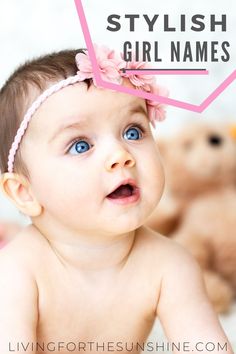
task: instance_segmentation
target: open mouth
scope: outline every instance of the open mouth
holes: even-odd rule
[[[122,204],[134,202],[138,200],[140,196],[139,188],[133,183],[124,183],[117,187],[114,191],[107,195],[107,198],[110,200],[119,204]]]
[[[125,184],[120,186],[114,191],[108,195],[108,198],[114,199],[121,198],[126,198],[132,196],[134,192],[134,187],[129,184]]]

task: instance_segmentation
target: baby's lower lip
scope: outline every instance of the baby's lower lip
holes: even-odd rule
[[[132,204],[136,202],[140,199],[140,193],[139,188],[134,188],[134,189],[131,196],[115,198],[111,198],[108,196],[105,198],[107,199],[114,204],[123,205]]]

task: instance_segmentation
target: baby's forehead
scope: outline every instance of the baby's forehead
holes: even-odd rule
[[[118,119],[122,119],[123,116],[132,112],[140,112],[145,114],[147,109],[145,100],[135,96],[109,90],[96,88],[92,84],[89,88],[85,83],[80,83],[75,85],[67,87],[51,96],[41,105],[36,113],[35,113],[31,122],[31,130],[48,130],[52,124],[52,126],[69,123],[70,119],[78,118],[81,122],[86,123],[92,122],[94,118],[99,118],[101,121],[107,117],[112,117],[116,115]]]

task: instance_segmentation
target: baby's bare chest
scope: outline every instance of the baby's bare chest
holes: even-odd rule
[[[87,352],[94,353],[99,351],[90,346],[103,345],[110,345],[117,349],[127,343],[142,343],[146,338],[153,324],[155,317],[155,312],[158,295],[157,288],[150,283],[148,278],[138,277],[136,273],[131,276],[123,275],[110,282],[109,277],[105,279],[101,278],[91,278],[87,281],[81,278],[60,277],[46,277],[39,287],[39,319],[37,331],[37,340],[45,346],[49,343],[53,342],[56,346],[64,343],[65,350],[60,349],[61,353],[69,353],[73,346],[81,346],[80,350],[82,351],[82,346]],[[109,352],[108,347],[102,352]],[[125,347],[123,347],[123,353],[125,353]],[[70,345],[67,349],[65,345]],[[56,348],[56,353],[60,348]]]

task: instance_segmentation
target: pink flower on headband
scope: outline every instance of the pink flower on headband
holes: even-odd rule
[[[101,76],[104,81],[108,81],[114,83],[121,83],[122,78],[120,72],[121,69],[125,68],[126,64],[122,57],[114,52],[115,51],[103,46],[100,47],[96,45],[94,47],[97,61],[100,71]],[[76,62],[79,70],[76,74],[81,77],[81,80],[89,79],[94,77],[92,65],[86,50],[86,53],[78,53],[76,56]]]
[[[79,76],[82,82],[83,81],[87,79],[91,79],[93,76],[93,72],[91,62],[87,54],[87,49],[85,53],[80,53],[76,54],[76,58],[75,56],[77,66],[79,70],[77,73],[77,76]]]
[[[128,75],[128,70],[123,76],[128,78],[135,87],[140,88],[148,92],[152,91],[151,90],[151,85],[154,84],[155,78],[154,80],[154,76],[150,75],[140,74],[134,74]],[[150,69],[150,65],[144,62],[131,61],[126,63],[126,69],[130,69],[134,70],[141,69]]]
[[[127,78],[136,88],[155,94],[163,96],[168,96],[168,91],[164,88],[157,85],[155,77],[153,75],[137,74],[129,74],[128,71],[124,72],[123,69],[129,69],[133,70],[142,69],[150,69],[150,64],[143,62],[138,62],[134,60],[130,62],[125,62],[120,54],[119,54],[105,46],[100,46],[94,45],[95,54],[101,77],[105,81],[121,84],[123,78]],[[78,69],[77,76],[81,82],[87,79],[93,79],[94,86],[96,86],[92,65],[86,49],[84,53],[78,53],[76,56],[76,62]],[[165,117],[165,105],[155,101],[146,100],[149,117],[154,127],[155,125],[155,121],[162,121]]]
[[[155,127],[155,122],[158,121],[163,121],[165,118],[166,113],[165,109],[165,105],[159,102],[150,100],[147,100],[147,106],[149,118],[153,126]],[[169,92],[166,88],[161,86],[153,85],[151,88],[151,93],[165,97],[168,97],[169,93]]]

